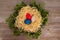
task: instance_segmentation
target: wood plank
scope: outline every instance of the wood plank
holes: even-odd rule
[[[48,23],[46,25],[44,29],[42,29],[42,33],[40,37],[38,39],[39,40],[60,40],[60,0],[36,0],[37,4],[41,2],[44,2],[45,4],[44,8],[49,11],[48,19]],[[0,0],[0,40],[30,40],[28,38],[23,35],[19,36],[15,37],[17,36],[14,36],[12,30],[9,29],[5,21],[8,16],[9,18],[9,15],[13,13],[13,9],[17,3],[21,3],[21,1],[23,1],[27,4],[28,4],[33,0]],[[37,40],[37,39],[30,39],[33,40]]]

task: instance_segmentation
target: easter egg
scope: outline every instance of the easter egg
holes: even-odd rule
[[[28,12],[26,15],[26,19],[30,19],[30,21],[32,17]]]
[[[27,19],[25,21],[24,19],[24,23],[28,25],[31,24],[31,20]]]

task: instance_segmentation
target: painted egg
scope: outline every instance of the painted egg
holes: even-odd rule
[[[30,19],[30,21],[32,17],[28,12],[26,15],[26,19]]]
[[[23,21],[25,22],[24,23],[29,25],[30,23],[31,25],[31,20],[27,19]]]

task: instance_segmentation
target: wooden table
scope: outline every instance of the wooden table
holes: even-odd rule
[[[37,0],[37,3],[41,2],[41,1],[45,3],[45,7],[44,8],[49,11],[48,22],[45,27],[42,31],[42,32],[41,36],[37,39],[30,39],[33,40],[60,40],[60,0]],[[0,0],[0,40],[28,40],[24,35],[18,36],[17,37],[12,34],[14,33],[10,30],[5,22],[5,20],[8,16],[9,18],[9,16],[13,11],[14,6],[18,3],[21,3],[22,0],[5,0]],[[22,1],[25,1],[26,4],[28,4],[32,1],[28,0],[24,0]]]

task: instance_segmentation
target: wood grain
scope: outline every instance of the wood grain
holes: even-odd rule
[[[49,11],[48,22],[45,27],[46,28],[42,29],[42,33],[40,37],[37,39],[30,39],[33,40],[60,40],[60,0],[36,0],[37,4],[40,2],[44,2],[45,4],[44,8]],[[5,22],[6,18],[9,17],[10,14],[13,13],[13,9],[14,7],[17,3],[21,3],[22,0],[4,0],[0,0],[0,40],[30,40],[23,35],[19,36],[17,36],[17,37],[12,34],[14,33],[10,30]],[[23,0],[26,4],[29,4],[31,1],[32,0]]]

